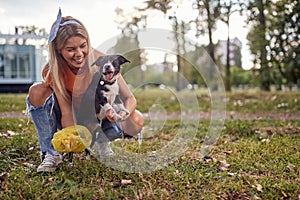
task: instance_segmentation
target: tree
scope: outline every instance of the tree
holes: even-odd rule
[[[122,73],[124,74],[134,68],[138,66],[140,70],[135,70],[135,73],[141,73],[139,74],[135,74],[134,77],[127,74],[126,78],[131,80],[126,80],[129,82],[134,83],[133,79],[136,79],[136,77],[141,77],[140,82],[143,82],[144,74],[143,70],[140,68],[145,61],[144,50],[139,47],[138,34],[138,30],[145,28],[146,24],[146,16],[141,13],[137,10],[136,10],[131,13],[126,13],[121,9],[117,7],[116,11],[118,18],[115,22],[118,24],[118,28],[122,30],[122,35],[117,41],[113,48],[110,50],[114,53],[120,53],[124,55],[129,61],[130,59],[130,64],[123,65]]]
[[[271,22],[268,27],[267,32],[267,37],[270,43],[267,49],[269,52],[269,66],[270,66],[278,70],[282,77],[286,79],[287,83],[293,83],[295,84],[300,81],[300,15],[300,2],[296,0],[279,0],[267,7],[268,14],[267,19]]]
[[[198,12],[199,14],[195,20],[197,32],[196,33],[196,38],[200,37],[199,36],[207,33],[208,35],[209,40],[208,49],[208,53],[210,56],[213,62],[216,62],[215,51],[215,46],[213,42],[213,32],[216,28],[216,23],[219,18],[220,14],[220,0],[195,0],[193,6]],[[210,70],[209,75],[210,79],[213,79],[213,74],[212,69],[208,69]]]
[[[169,19],[171,22],[174,34],[174,39],[176,44],[177,62],[177,72],[178,70],[177,77],[177,81],[176,90],[180,90],[184,88],[184,85],[180,75],[184,73],[182,65],[183,63],[181,56],[185,54],[185,36],[186,24],[184,21],[180,20],[176,17],[176,13],[169,15]],[[168,11],[174,7],[171,7],[175,5],[173,0],[148,0],[150,1],[145,1],[146,5],[144,8],[139,8],[139,11],[143,12],[147,10],[156,10],[161,12],[167,15]]]
[[[261,89],[269,92],[271,83],[270,69],[267,62],[267,52],[266,50],[268,45],[268,41],[266,38],[266,25],[267,27],[266,20],[265,11],[266,7],[268,7],[272,0],[249,0],[242,5],[247,12],[248,18],[248,23],[254,24],[248,34],[247,39],[248,39],[251,53],[255,55],[255,59],[254,62],[258,68],[260,75]]]
[[[230,74],[230,30],[230,15],[238,9],[234,8],[234,6],[237,3],[232,0],[227,1],[225,0],[226,1],[221,1],[221,20],[225,22],[226,23],[228,32],[227,33],[226,60],[226,66],[225,85],[225,90],[227,91],[231,91]]]
[[[214,46],[212,38],[213,38],[212,34],[216,27],[216,23],[220,14],[220,0],[212,1],[214,0],[196,0],[194,3],[194,7],[198,10],[199,14],[195,21],[197,26],[196,25],[197,31],[197,36],[204,35],[202,34],[208,33],[209,41],[209,54],[214,62],[215,62],[215,46]]]
[[[288,83],[294,83],[299,82],[300,72],[299,66],[300,64],[299,48],[300,38],[299,29],[300,25],[299,21],[300,5],[299,1],[295,0],[278,0],[274,1],[270,0],[249,0],[244,4],[242,4],[247,11],[249,24],[253,24],[248,36],[251,53],[256,56],[254,61],[257,66],[260,76],[261,88],[264,90],[270,90],[271,83],[277,83],[277,79],[281,79],[278,75],[277,70],[281,76],[285,78]]]

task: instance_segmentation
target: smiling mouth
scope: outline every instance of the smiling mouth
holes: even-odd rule
[[[103,74],[105,78],[105,80],[111,80],[114,76],[114,72],[112,71],[107,71],[103,73]]]
[[[85,58],[80,58],[82,59],[74,59],[74,61],[78,64],[79,64],[83,63],[84,59]]]

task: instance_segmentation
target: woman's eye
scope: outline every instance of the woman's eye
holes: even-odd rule
[[[67,52],[71,52],[75,50],[72,48],[67,48],[66,50]]]
[[[85,43],[81,45],[81,48],[84,48],[88,45]]]

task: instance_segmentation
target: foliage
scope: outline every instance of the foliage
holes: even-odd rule
[[[255,81],[255,76],[252,70],[244,70],[236,66],[232,66],[230,70],[231,70],[231,81],[230,81],[232,86],[237,87],[242,87],[247,85],[258,86],[260,85],[255,85],[259,82],[256,80]]]
[[[282,0],[274,1],[265,0],[253,1],[251,0],[246,3],[247,7],[243,9],[248,13],[248,22],[251,22],[253,25],[249,31],[248,38],[252,54],[255,55],[255,62],[257,65],[261,77],[260,81],[263,88],[269,90],[271,84],[275,82],[279,79],[278,74],[288,82],[295,84],[299,82],[300,73],[299,70],[299,60],[300,62],[299,51],[299,1],[291,0],[287,2]]]
[[[119,10],[118,14],[122,15],[124,19],[133,18],[130,22],[120,20],[118,23],[122,27],[129,27],[131,33],[147,27],[147,19],[152,13],[148,11],[156,11],[161,12],[170,19],[170,24],[173,28],[174,34],[175,49],[179,55],[183,55],[189,54],[191,50],[200,47],[199,38],[203,36],[208,36],[209,42],[206,48],[212,60],[218,64],[218,60],[215,54],[216,47],[212,40],[214,36],[213,33],[216,27],[216,22],[222,20],[229,25],[229,17],[232,12],[238,11],[247,16],[247,22],[249,29],[248,39],[251,52],[254,56],[255,70],[254,76],[259,78],[257,80],[263,90],[271,90],[271,84],[291,83],[299,85],[299,59],[300,61],[299,52],[299,1],[293,0],[284,1],[284,0],[273,1],[269,0],[251,0],[239,2],[234,0],[228,1],[195,0],[191,1],[191,10],[187,11],[193,13],[198,12],[195,17],[192,13],[189,19],[181,19],[176,10],[181,6],[182,1],[165,1],[157,0],[155,1],[145,1],[141,8],[135,8],[133,13],[127,18],[123,16],[124,12]],[[192,76],[189,69],[185,69],[184,61],[181,60],[179,56],[177,62],[179,72],[186,73],[188,80],[195,80],[201,83],[201,78]],[[230,65],[227,63],[225,79],[226,81],[226,89],[230,91]],[[191,43],[183,36],[187,35],[191,35],[195,38],[196,42]],[[177,89],[184,89],[183,85],[177,79]],[[194,48],[186,49],[187,46]]]
[[[286,82],[296,83],[299,81],[300,73],[299,65],[300,59],[299,41],[300,17],[300,5],[299,1],[293,0],[286,1],[280,0],[270,5],[267,10],[269,14],[267,19],[271,22],[268,28],[267,36],[270,42],[269,46],[268,46],[270,58],[269,62],[271,66],[279,71],[282,77],[283,77],[288,81]]]

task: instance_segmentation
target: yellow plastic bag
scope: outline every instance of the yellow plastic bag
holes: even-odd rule
[[[56,132],[53,136],[52,143],[55,150],[62,153],[69,152],[80,152],[87,148],[91,144],[92,136],[90,132],[86,127],[79,125],[74,125],[76,126],[72,126],[68,127]]]

